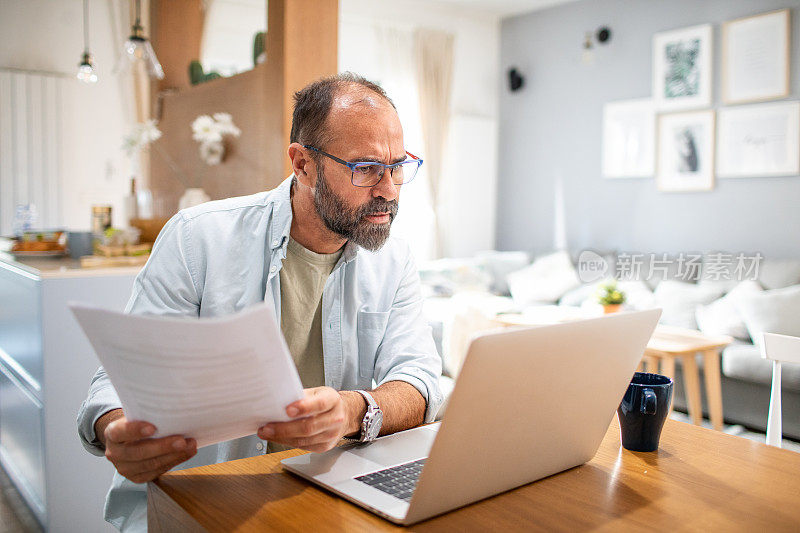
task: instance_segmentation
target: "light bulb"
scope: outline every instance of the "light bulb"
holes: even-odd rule
[[[90,55],[87,53],[84,54],[77,73],[76,78],[83,83],[92,84],[97,82],[98,80]]]
[[[129,65],[138,61],[144,62],[150,76],[159,79],[164,79],[164,73],[160,63],[157,58],[150,41],[136,34],[128,38],[124,44],[122,62]],[[127,66],[121,68],[127,70]]]

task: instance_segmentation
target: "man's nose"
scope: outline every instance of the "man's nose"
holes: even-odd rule
[[[372,193],[373,197],[381,197],[388,201],[395,200],[399,194],[399,186],[393,183],[390,171],[387,169],[383,174],[379,182],[372,187]]]

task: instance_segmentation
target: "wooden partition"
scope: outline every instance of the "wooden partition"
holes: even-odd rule
[[[161,87],[159,126],[163,134],[151,156],[150,186],[154,195],[157,216],[169,216],[177,211],[178,201],[186,187],[202,186],[212,199],[249,194],[273,188],[292,172],[286,151],[290,131],[293,93],[311,81],[337,72],[338,0],[269,0],[266,48],[267,61],[246,72],[192,86],[177,82],[178,87]],[[228,112],[242,132],[240,138],[226,138],[226,156],[220,165],[208,166],[200,160],[198,143],[192,139],[191,124],[198,115]],[[160,57],[161,49],[195,45],[170,38],[171,33],[163,26],[157,29],[159,40],[153,44]],[[168,158],[183,171],[183,182],[170,165]],[[185,54],[165,54],[166,59],[176,57],[185,62]],[[182,68],[186,70],[188,65],[164,65],[165,70]]]

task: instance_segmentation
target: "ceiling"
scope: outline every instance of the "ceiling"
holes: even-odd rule
[[[431,3],[437,3],[441,5],[454,5],[458,4],[464,7],[486,12],[492,13],[500,17],[504,17],[516,15],[574,1],[576,0],[436,0]]]

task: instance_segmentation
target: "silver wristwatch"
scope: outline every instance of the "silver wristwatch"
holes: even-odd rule
[[[382,411],[370,393],[362,390],[355,390],[364,397],[367,403],[367,410],[363,419],[362,418],[360,437],[352,439],[361,442],[370,442],[375,440],[378,436],[382,427],[383,415]]]

